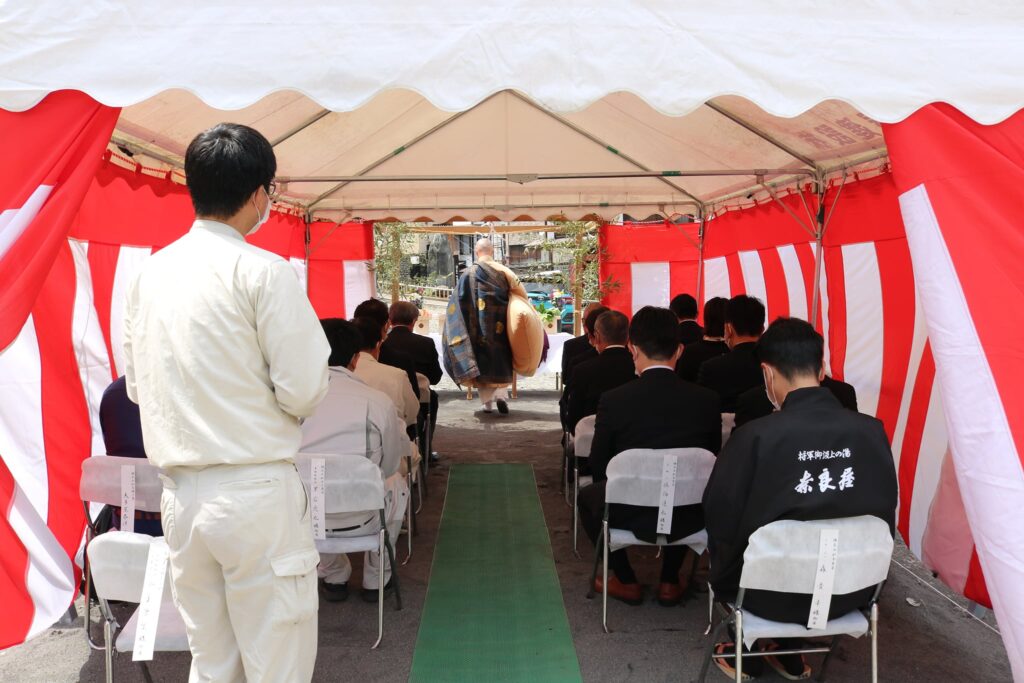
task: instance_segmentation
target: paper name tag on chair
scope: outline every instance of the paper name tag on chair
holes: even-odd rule
[[[322,540],[326,538],[325,503],[325,458],[311,458],[311,464],[310,491],[311,520],[314,539]]]
[[[820,532],[819,543],[819,552],[807,629],[824,629],[827,625],[838,558],[838,529],[824,529]]]
[[[666,535],[671,532],[678,464],[678,458],[674,455],[665,455],[663,461],[663,466],[656,533]]]
[[[150,545],[149,549],[141,599],[138,611],[138,618],[132,658],[133,661],[149,661],[153,659],[153,655],[169,557],[169,549],[165,543],[155,542]]]
[[[121,507],[120,530],[128,532],[134,532],[135,511],[136,499],[136,490],[135,469],[134,465],[121,465]]]

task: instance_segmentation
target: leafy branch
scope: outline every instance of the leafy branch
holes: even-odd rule
[[[405,238],[411,231],[408,225],[402,222],[389,222],[374,224],[374,259],[372,267],[376,282],[378,291],[390,291],[392,304],[400,299],[400,285],[401,263]]]

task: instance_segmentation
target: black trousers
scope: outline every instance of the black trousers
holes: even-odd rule
[[[428,456],[427,450],[430,445],[426,443],[425,434],[426,433],[427,405],[421,404],[416,427],[421,438],[420,443],[420,451],[424,458]],[[438,395],[434,389],[430,389],[430,398],[429,409],[431,442],[436,431],[439,402]]]
[[[579,489],[578,505],[581,525],[595,547],[600,537],[605,505],[605,493],[606,481],[601,481]],[[625,505],[613,505],[609,512],[609,524],[614,528],[634,529],[634,525],[639,519],[645,521],[650,517],[651,509]],[[679,576],[687,548],[683,546],[666,546],[662,550],[661,583],[679,583]],[[627,584],[637,583],[637,579],[629,561],[626,549],[609,552],[609,567],[620,581]]]

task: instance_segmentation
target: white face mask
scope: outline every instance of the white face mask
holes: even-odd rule
[[[264,193],[267,194],[267,203],[264,211],[261,214],[255,199],[255,193],[252,198],[252,201],[260,216],[257,222],[250,230],[247,234],[248,237],[254,234],[268,221],[271,207],[271,200],[264,187]]]
[[[771,380],[769,382],[769,372],[764,368],[763,373],[765,391],[768,399],[772,405],[775,411],[780,411],[781,407],[775,396],[774,387],[774,373],[770,372]]]

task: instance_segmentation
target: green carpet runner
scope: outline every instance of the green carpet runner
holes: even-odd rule
[[[543,514],[531,466],[524,464],[457,464],[452,466],[410,678],[414,682],[560,682],[581,681],[579,666],[566,615]]]

